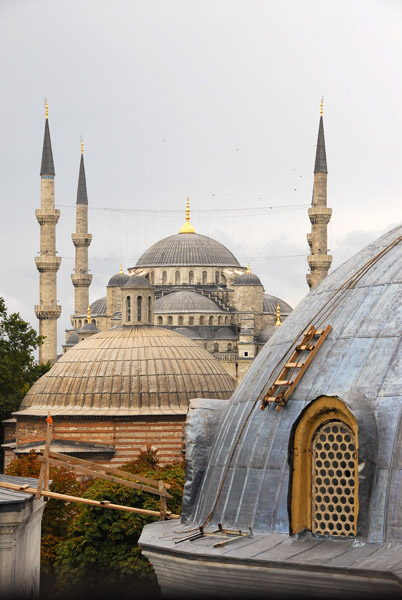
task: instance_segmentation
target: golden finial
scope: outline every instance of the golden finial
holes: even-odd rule
[[[120,269],[119,274],[124,274],[123,268],[121,263],[120,265]]]
[[[48,104],[46,98],[45,99],[45,114],[47,120],[48,118]]]
[[[277,316],[275,325],[276,327],[281,326],[280,313],[280,307],[278,302],[277,306],[276,313]]]
[[[246,272],[248,273],[251,273],[250,264],[249,262],[248,264]]]
[[[322,95],[320,106],[320,115],[322,118],[323,114],[323,97]]]
[[[83,138],[81,135],[81,153],[83,156],[84,151],[84,147]]]
[[[195,233],[195,229],[194,228],[190,223],[190,207],[189,198],[187,198],[186,209],[186,221],[184,225],[180,229],[179,233]]]
[[[88,308],[87,315],[88,323],[90,323],[91,317],[91,310],[89,305],[88,304]]]

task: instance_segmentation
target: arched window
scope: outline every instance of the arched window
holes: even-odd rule
[[[219,352],[219,345],[216,341],[214,344],[214,352]]]
[[[176,271],[175,274],[175,284],[178,285],[180,284],[180,271]]]
[[[204,317],[202,316],[200,316],[199,321],[199,325],[204,325]]]
[[[189,317],[189,325],[194,325],[194,317],[190,316],[192,317]]]
[[[162,273],[162,285],[166,285],[167,283],[167,273],[168,272],[164,271]]]
[[[226,316],[224,322],[226,326],[228,323],[228,316]]]
[[[194,284],[194,271],[189,271],[189,285]]]
[[[181,316],[178,317],[178,322],[179,326],[182,326],[183,324],[183,317]]]
[[[173,318],[172,316],[168,316],[168,325],[173,325]]]
[[[219,285],[220,281],[220,275],[219,271],[216,271],[215,274],[215,281],[216,285]]]
[[[162,325],[163,323],[163,318],[162,316],[158,316],[157,321],[158,325]]]
[[[143,297],[139,296],[137,298],[137,321],[140,322],[142,321],[142,298]]]
[[[202,284],[205,285],[207,284],[207,271],[203,271],[202,274]]]
[[[152,299],[150,295],[148,298],[147,312],[148,316],[148,323],[151,323],[152,317]]]
[[[291,529],[294,534],[309,529],[313,534],[346,537],[356,536],[358,508],[358,485],[357,452],[358,448],[357,423],[355,417],[341,400],[324,396],[311,403],[303,412],[295,428],[292,449],[292,460],[293,464],[291,486]]]
[[[230,351],[232,350],[232,345],[233,344],[229,343],[228,344],[227,350]]]
[[[209,325],[213,325],[213,316],[210,316],[209,319]]]
[[[93,319],[92,318],[91,323],[96,326],[96,321],[97,320]]]
[[[84,321],[84,325],[88,324],[88,320],[86,318]]]
[[[222,323],[222,318],[220,315],[218,318],[218,325],[221,325]]]
[[[78,328],[82,328],[82,321],[80,318],[78,321]]]
[[[150,274],[150,280],[151,284],[154,284],[154,271],[151,271]]]
[[[222,274],[221,277],[221,284],[224,286],[226,286],[226,282],[227,283],[225,275]]]
[[[132,297],[128,296],[126,298],[126,318],[127,322],[130,322],[131,320],[131,298]]]

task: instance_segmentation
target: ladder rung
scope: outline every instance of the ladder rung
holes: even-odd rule
[[[274,402],[276,401],[276,397],[268,397],[263,399],[265,400],[263,401],[270,402]]]
[[[312,345],[307,345],[303,344],[296,347],[296,348],[298,351],[302,351],[306,350],[310,351],[314,349],[314,346]]]
[[[318,330],[316,330],[314,334],[314,336],[319,336],[323,334],[324,332],[324,330],[322,329]]]
[[[302,367],[304,363],[292,362],[290,362],[285,364],[285,368],[300,368]]]
[[[287,380],[276,380],[274,384],[275,385],[279,386],[288,385],[288,386],[292,385],[293,381]]]

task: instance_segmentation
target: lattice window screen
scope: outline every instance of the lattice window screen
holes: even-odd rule
[[[324,424],[317,430],[312,445],[312,532],[316,534],[336,536],[354,536],[356,531],[356,519],[355,500],[357,477],[357,468],[355,436],[350,428],[341,421],[333,421]]]

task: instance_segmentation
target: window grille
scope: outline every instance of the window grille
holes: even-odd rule
[[[141,322],[142,320],[142,298],[143,297],[139,296],[137,298],[137,321]]]
[[[312,532],[316,534],[336,536],[354,536],[356,532],[356,508],[355,504],[357,473],[356,444],[353,432],[343,421],[332,421],[324,424],[317,430],[312,442]]]

